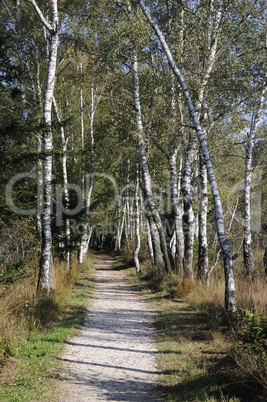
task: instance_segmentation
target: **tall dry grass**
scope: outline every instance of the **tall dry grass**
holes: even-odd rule
[[[15,356],[19,346],[20,340],[28,336],[30,332],[47,326],[51,320],[56,319],[66,307],[71,288],[75,282],[79,273],[79,268],[77,262],[73,261],[72,273],[69,272],[65,264],[58,260],[54,260],[54,288],[52,293],[49,298],[39,298],[36,291],[37,287],[37,271],[32,265],[29,269],[29,276],[22,281],[7,285],[1,285],[0,290],[0,362],[6,356]]]
[[[267,280],[263,266],[262,257],[264,253],[264,250],[259,250],[254,253],[254,260],[255,268],[251,274],[247,275],[244,269],[244,266],[241,255],[234,263],[236,294],[237,305],[238,309],[251,311],[253,313],[266,312],[267,304],[267,294],[266,290]],[[210,306],[212,310],[212,306],[223,309],[224,305],[224,301],[225,285],[223,267],[218,265],[212,274],[210,280],[210,285],[208,288],[204,283],[196,282],[193,290],[189,295],[189,299],[195,306],[199,306],[204,308]]]
[[[165,296],[172,298],[186,298],[190,305],[196,309],[207,313],[215,342],[228,353],[238,369],[232,368],[241,382],[247,382],[250,387],[252,383],[259,391],[263,395],[267,385],[266,376],[267,372],[266,363],[266,335],[267,325],[266,316],[267,296],[266,287],[267,281],[263,267],[262,260],[263,252],[255,253],[255,270],[249,275],[245,274],[243,263],[241,258],[234,264],[236,284],[236,294],[238,313],[234,322],[225,312],[224,306],[225,290],[225,284],[223,267],[218,265],[211,276],[209,287],[197,280],[191,281],[180,277],[176,274],[167,275],[161,270],[151,267],[149,263],[143,264],[141,279],[146,280],[149,288],[156,292],[163,292]]]
[[[194,308],[207,312],[215,326],[218,326],[225,317],[224,305],[225,295],[225,284],[223,267],[219,264],[211,274],[209,286],[202,282],[195,279],[192,281],[186,278],[180,278],[176,273],[168,274],[164,273],[163,269],[152,267],[149,260],[145,259],[142,264],[142,278],[146,280],[152,290],[157,292],[162,291],[168,298],[187,298],[190,303]],[[237,306],[239,310],[248,310],[253,313],[266,312],[267,302],[267,294],[266,290],[267,280],[263,267],[262,260],[263,251],[262,250],[254,254],[255,267],[254,271],[248,276],[244,271],[243,261],[241,257],[234,264],[235,273],[236,293]]]

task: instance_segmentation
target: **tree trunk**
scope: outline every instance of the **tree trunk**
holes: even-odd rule
[[[83,191],[85,199],[85,229],[82,235],[79,248],[79,255],[78,257],[79,263],[82,263],[88,250],[89,243],[88,239],[90,240],[89,216],[90,212],[91,199],[93,188],[93,184],[94,184],[93,180],[94,162],[95,164],[94,155],[94,147],[95,143],[94,136],[94,118],[96,105],[95,102],[95,98],[94,83],[92,78],[91,87],[91,101],[89,119],[90,117],[90,126],[91,148],[91,170],[92,174],[89,176],[89,180],[87,180],[86,187],[86,195],[85,193],[84,180],[82,177],[82,184],[84,189]],[[83,114],[83,101],[82,90],[80,94],[81,102],[81,119],[82,143],[82,147],[84,147],[84,137]],[[83,161],[82,171],[84,172],[84,163]],[[85,176],[83,172],[81,176]]]
[[[265,272],[265,276],[267,276],[267,247],[265,247],[265,251],[263,259],[264,270]]]
[[[125,225],[126,215],[126,204],[125,202],[122,212],[121,222],[120,220],[118,220],[117,235],[115,246],[115,250],[121,250],[121,242],[123,231]],[[120,213],[119,214],[120,216]]]
[[[192,174],[192,166],[196,156],[196,140],[195,136],[191,132],[189,139],[188,149],[183,171],[182,184],[183,201],[184,205],[183,221],[184,243],[184,273],[188,278],[193,279],[193,248],[194,242],[195,222],[195,218],[192,206],[193,196],[192,188],[191,184]]]
[[[137,166],[136,178],[136,182],[135,201],[136,207],[135,222],[136,242],[135,248],[134,251],[134,260],[136,268],[136,272],[138,273],[140,272],[139,253],[141,245],[140,236],[140,219],[139,200],[139,173],[138,168]]]
[[[138,142],[138,147],[140,155],[142,173],[143,177],[144,189],[144,195],[145,205],[148,209],[148,213],[150,213],[153,219],[159,234],[161,247],[163,254],[164,262],[166,271],[169,272],[174,269],[174,264],[170,249],[167,244],[166,238],[166,234],[163,227],[160,215],[155,203],[152,191],[152,183],[150,174],[148,164],[144,141],[143,134],[144,133],[143,126],[141,109],[139,89],[138,61],[136,52],[134,52],[132,59],[133,59],[132,64],[134,87],[134,102],[136,113],[136,119]]]
[[[52,152],[53,148],[52,137],[51,119],[52,111],[52,105],[56,75],[58,36],[58,17],[57,0],[50,0],[52,21],[51,26],[47,21],[34,0],[29,0],[44,25],[50,34],[49,47],[49,56],[47,66],[47,77],[43,108],[43,121],[44,127],[42,149],[45,153],[43,165],[43,204],[42,227],[42,240],[40,264],[38,282],[38,292],[49,294],[53,286],[53,270],[52,247],[51,216],[52,186]]]
[[[68,209],[69,207],[69,196],[68,185],[67,162],[67,141],[65,137],[64,128],[62,125],[62,118],[59,113],[56,102],[55,97],[53,97],[53,101],[54,109],[58,123],[60,124],[60,130],[62,149],[62,163],[63,185],[63,190],[65,201],[65,208]],[[71,244],[70,237],[70,229],[69,220],[70,219],[66,218],[65,223],[65,229],[66,243],[64,246],[63,254],[66,254],[66,260],[69,271],[71,266],[71,255],[70,248]]]
[[[147,217],[149,222],[151,238],[152,239],[153,251],[154,259],[154,263],[156,267],[160,267],[164,265],[164,261],[162,255],[161,249],[160,238],[158,230],[153,218],[152,215],[148,215]]]
[[[235,285],[232,259],[229,242],[225,230],[223,218],[223,211],[217,184],[211,161],[208,150],[207,144],[200,124],[199,119],[191,98],[183,76],[176,64],[172,56],[164,37],[157,24],[153,21],[142,0],[139,1],[140,6],[144,14],[157,36],[163,48],[169,63],[170,67],[177,78],[190,114],[192,122],[196,131],[200,143],[206,166],[214,203],[215,212],[215,216],[218,238],[222,249],[224,262],[225,284],[225,305],[226,311],[233,315],[236,311],[236,306]]]
[[[150,259],[152,265],[155,265],[154,253],[153,248],[152,239],[150,229],[149,221],[150,220],[146,219],[147,225],[147,235],[148,247]]]
[[[206,167],[203,158],[201,151],[199,155],[200,161],[200,170],[199,174],[200,178],[200,200],[199,223],[199,246],[198,269],[198,274],[199,278],[204,279],[207,284],[208,278],[209,266],[208,251],[207,228],[207,215],[208,201],[207,184],[208,184]]]
[[[180,192],[178,188],[178,183],[177,166],[176,162],[177,150],[169,156],[170,185],[170,190],[173,209],[174,213],[175,227],[175,267],[177,272],[182,276],[183,270],[184,248],[184,239],[182,219],[182,208],[180,204]]]
[[[180,119],[178,129],[178,137],[176,130],[176,122],[177,118],[175,92],[175,78],[173,73],[171,70],[171,113],[169,143],[170,152],[168,158],[169,163],[170,185],[170,191],[172,204],[174,213],[175,235],[175,268],[181,277],[183,273],[184,249],[183,216],[183,210],[182,203],[180,199],[182,162],[182,158],[180,158],[179,176],[177,173],[177,164],[176,162],[178,151],[181,146],[182,132],[181,128],[183,123],[183,112],[180,100],[178,100],[180,113]],[[169,22],[168,35],[171,31],[171,18],[169,14]],[[183,35],[183,21],[180,31],[181,38]],[[182,52],[183,43],[181,43],[180,47]],[[168,1],[168,10],[170,10],[170,5]]]
[[[252,164],[252,159],[255,137],[260,117],[262,110],[264,99],[266,91],[266,84],[261,94],[259,102],[253,114],[251,122],[250,133],[248,134],[249,140],[247,144],[246,150],[245,171],[244,201],[244,236],[243,245],[244,263],[247,273],[250,273],[254,268],[252,246],[251,223],[251,186]]]

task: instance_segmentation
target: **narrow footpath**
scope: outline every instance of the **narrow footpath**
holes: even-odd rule
[[[155,312],[149,308],[147,303],[128,283],[122,271],[111,270],[111,266],[116,260],[107,255],[99,254],[97,258],[96,269],[93,279],[95,285],[86,321],[78,336],[68,343],[66,350],[62,358],[64,362],[62,371],[60,375],[59,402],[74,401],[131,401],[146,402],[151,401],[155,402],[160,401],[156,385],[158,374],[155,357],[157,352],[154,340],[154,330],[152,324]]]

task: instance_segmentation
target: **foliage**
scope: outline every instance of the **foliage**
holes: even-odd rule
[[[7,265],[2,268],[0,272],[0,283],[6,284],[13,283],[19,280],[29,277],[31,274],[26,271],[25,267],[29,261],[30,260],[21,260],[21,261]]]
[[[238,319],[239,326],[240,328],[237,334],[238,339],[245,349],[250,353],[257,359],[267,360],[267,315],[263,312],[259,312],[256,314],[251,313],[249,310],[245,310],[239,314]]]

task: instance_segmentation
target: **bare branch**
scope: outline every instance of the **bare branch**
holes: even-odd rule
[[[158,149],[164,154],[167,159],[169,158],[169,155],[168,154],[162,147],[155,138],[152,134],[153,133],[149,132],[149,138],[150,136],[152,140]]]
[[[53,28],[45,18],[42,12],[39,7],[35,1],[36,0],[27,0],[31,3],[39,17],[43,25],[48,29],[51,34],[52,32],[53,34],[54,30]]]

